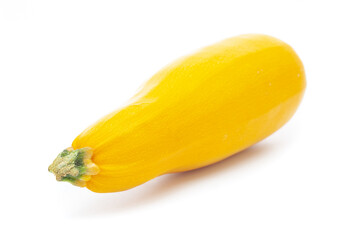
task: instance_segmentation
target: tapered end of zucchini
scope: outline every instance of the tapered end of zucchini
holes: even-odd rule
[[[72,148],[68,148],[61,152],[54,161],[49,167],[48,170],[56,176],[56,180],[61,181],[66,181],[71,183],[76,186],[82,187],[86,186],[86,182],[90,180],[91,175],[96,175],[99,171],[99,167],[91,161],[92,153],[92,149],[88,147],[75,150]]]

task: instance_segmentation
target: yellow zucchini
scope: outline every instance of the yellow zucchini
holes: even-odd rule
[[[125,106],[102,118],[83,132],[73,141],[72,146],[59,154],[49,169],[61,181],[68,181],[78,186],[84,186],[95,192],[113,192],[127,190],[163,174],[186,171],[202,167],[217,162],[254,144],[272,134],[289,120],[296,110],[302,98],[306,86],[304,69],[302,63],[292,48],[278,39],[264,35],[253,34],[239,36],[227,39],[179,59],[162,69],[146,82],[138,93],[131,98]]]

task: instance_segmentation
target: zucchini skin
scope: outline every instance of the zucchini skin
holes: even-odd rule
[[[72,149],[92,148],[91,160],[99,169],[98,173],[89,177],[83,185],[95,192],[115,192],[130,189],[163,174],[186,171],[209,165],[245,149],[267,137],[284,125],[294,114],[303,96],[306,85],[304,68],[301,61],[293,49],[282,41],[266,35],[248,34],[227,39],[179,59],[162,69],[144,84],[139,92],[121,108],[104,117],[81,133],[72,143]]]

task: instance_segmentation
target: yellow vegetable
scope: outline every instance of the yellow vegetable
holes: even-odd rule
[[[127,190],[163,174],[186,171],[202,167],[217,162],[254,144],[272,134],[289,120],[296,110],[302,98],[306,85],[303,65],[293,49],[282,41],[269,36],[253,34],[234,37],[204,48],[192,54],[181,58],[156,73],[126,105],[104,117],[80,134],[72,143],[72,147],[63,151],[48,169],[56,175],[57,180],[68,181],[78,186],[84,186],[95,192],[113,192]]]

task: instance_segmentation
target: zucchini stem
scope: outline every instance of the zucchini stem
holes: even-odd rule
[[[76,186],[82,187],[86,186],[86,182],[90,180],[91,175],[96,175],[99,171],[99,167],[91,161],[92,153],[92,149],[88,147],[83,148],[75,150],[71,147],[66,149],[60,153],[49,167],[48,170],[56,176],[56,181],[66,181],[71,183]]]

